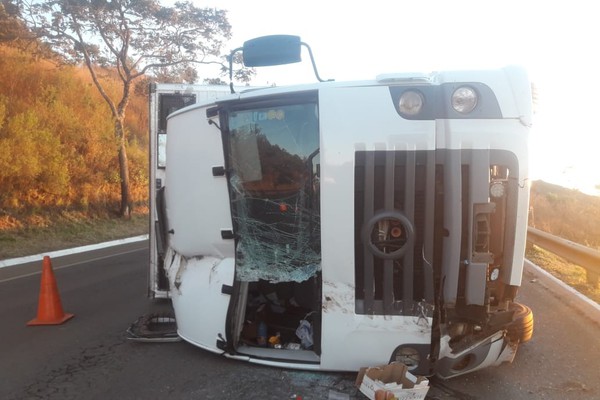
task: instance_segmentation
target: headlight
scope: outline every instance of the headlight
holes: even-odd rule
[[[495,181],[497,182],[492,182],[490,186],[490,193],[491,197],[495,198],[499,198],[504,196],[506,193],[505,187],[503,183],[499,181]]]
[[[400,96],[399,103],[399,110],[402,115],[410,116],[414,116],[418,114],[422,109],[424,104],[424,99],[423,95],[419,92],[411,90],[407,90]]]
[[[476,106],[478,102],[478,98],[477,93],[474,89],[468,86],[462,86],[455,90],[451,97],[452,106],[454,110],[462,114],[466,114],[472,111]]]

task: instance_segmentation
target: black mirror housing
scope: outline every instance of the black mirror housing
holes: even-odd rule
[[[245,66],[250,67],[258,67],[280,65],[301,62],[301,40],[299,36],[287,35],[271,35],[256,38],[246,41],[243,46],[243,61]]]
[[[295,63],[301,61],[301,47],[305,46],[308,51],[316,78],[321,82],[325,82],[318,74],[311,48],[306,43],[302,42],[299,36],[289,35],[270,35],[252,39],[245,42],[243,47],[237,48],[232,51],[228,57],[229,65],[229,76],[231,93],[235,93],[233,85],[233,64],[234,54],[240,51],[243,51],[243,64],[247,67],[255,67],[272,66]]]

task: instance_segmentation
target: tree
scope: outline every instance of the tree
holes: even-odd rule
[[[222,67],[224,63],[220,55],[224,45],[231,35],[231,27],[227,19],[225,11],[214,8],[198,8],[188,1],[178,2],[173,6],[163,6],[156,0],[17,0],[21,17],[37,39],[47,43],[66,60],[73,63],[83,63],[87,68],[98,91],[109,106],[114,123],[121,189],[120,215],[130,217],[132,205],[129,184],[129,171],[126,147],[126,136],[124,121],[131,94],[136,80],[151,71],[181,76],[187,79],[196,77],[189,67],[200,64],[217,64]],[[99,78],[106,67],[115,68],[120,81],[120,93],[115,95],[108,92]]]
[[[0,3],[0,43],[4,43],[16,41],[19,38],[26,37],[28,32],[26,28],[18,18],[18,7],[8,0],[2,0]]]

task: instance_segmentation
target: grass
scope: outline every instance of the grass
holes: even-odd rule
[[[587,274],[585,269],[569,262],[564,259],[534,245],[526,251],[526,258],[540,267],[586,296],[600,304],[600,285],[588,283],[587,278]]]
[[[62,211],[52,214],[33,214],[0,218],[0,260],[42,253],[129,237],[147,234],[149,226],[147,210],[141,210],[132,215],[131,219],[126,220],[106,212],[97,212],[93,213],[72,211]]]

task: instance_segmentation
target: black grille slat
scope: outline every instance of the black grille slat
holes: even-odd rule
[[[391,211],[394,209],[394,194],[395,181],[394,177],[395,167],[395,152],[387,152],[385,159],[385,178],[384,195],[385,197],[384,206],[386,210]]]
[[[414,214],[415,208],[415,180],[416,160],[414,152],[406,152],[405,182],[404,188],[405,194],[405,200],[404,213],[409,220],[415,222]],[[412,308],[414,279],[414,251],[410,251],[404,256],[403,263],[403,276],[404,280],[403,291],[404,315],[407,315]],[[415,234],[419,234],[415,226]],[[419,239],[414,242],[418,243]]]
[[[371,152],[367,152],[365,155],[364,176],[364,214],[363,212],[364,221],[368,221],[373,217],[374,211],[374,207],[375,183],[374,179],[375,163],[375,154]],[[368,251],[364,251],[364,294],[365,314],[373,314],[374,290],[375,285],[374,280],[374,259]]]
[[[425,279],[424,298],[429,304],[433,304],[434,300],[434,275],[433,271],[434,253],[434,239],[435,203],[435,184],[427,184],[425,189],[424,214],[424,237],[433,239],[424,241],[423,246],[423,258],[424,256],[423,270]],[[426,156],[426,165],[425,182],[436,182],[436,172],[435,157],[433,153],[429,152]]]
[[[395,152],[387,152],[385,159],[385,169],[384,202],[385,211],[394,211],[394,189],[395,156]],[[383,284],[384,290],[383,297],[385,314],[391,314],[394,301],[394,264],[393,260],[384,260],[384,271]]]

